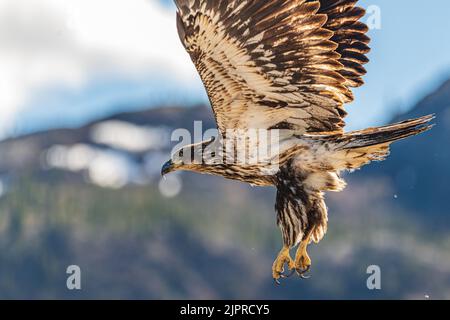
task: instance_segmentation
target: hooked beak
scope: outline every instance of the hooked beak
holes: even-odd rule
[[[169,160],[163,165],[161,171],[161,175],[164,176],[169,173],[173,171],[175,169],[174,164],[172,160]]]

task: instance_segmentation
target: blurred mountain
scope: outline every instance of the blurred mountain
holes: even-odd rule
[[[99,120],[77,129],[59,129],[46,131],[7,140],[0,142],[0,173],[13,175],[23,171],[39,171],[45,163],[44,152],[55,146],[85,146],[105,151],[112,151],[127,157],[137,159],[143,156],[148,152],[168,152],[170,145],[170,133],[177,128],[186,128],[186,124],[193,126],[194,121],[202,121],[205,126],[214,127],[213,120],[207,107],[185,108],[172,107],[132,113],[123,113]]]
[[[399,121],[412,118],[416,118],[428,114],[436,114],[435,122],[436,126],[428,133],[395,144],[392,148],[392,156],[387,161],[369,166],[364,172],[364,180],[374,176],[386,176],[395,191],[397,197],[401,199],[401,204],[413,214],[419,215],[423,222],[431,226],[441,226],[447,229],[450,225],[450,207],[446,201],[449,189],[450,173],[449,167],[450,163],[450,80],[442,85],[439,89],[423,99],[408,113],[395,117],[392,121]]]
[[[274,208],[275,194],[273,188],[260,189],[220,178],[187,173],[173,175],[162,181],[159,172],[162,163],[170,156],[171,134],[176,128],[193,130],[194,121],[203,121],[203,130],[214,128],[212,113],[208,107],[153,109],[149,111],[121,114],[89,124],[81,128],[52,130],[0,142],[0,298],[234,298],[336,299],[359,298],[450,298],[450,220],[445,218],[450,209],[446,199],[450,147],[447,142],[450,125],[450,80],[406,114],[399,116],[395,121],[435,112],[437,126],[429,133],[395,144],[391,157],[386,162],[373,164],[346,177],[350,185],[344,193],[327,195],[330,214],[329,232],[320,245],[311,246],[313,267],[311,280],[290,279],[278,287],[274,286],[270,274],[271,264],[281,245],[281,238],[276,226]],[[80,265],[83,275],[83,291],[75,292],[65,289],[65,268],[71,264]],[[367,267],[371,265],[379,265],[382,271],[383,286],[381,291],[371,291],[366,288]]]

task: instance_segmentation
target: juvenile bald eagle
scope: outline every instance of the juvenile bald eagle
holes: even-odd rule
[[[180,39],[196,67],[207,90],[221,136],[220,141],[226,140],[229,131],[260,129],[279,132],[277,163],[276,170],[269,171],[267,162],[253,163],[227,163],[211,161],[187,161],[214,145],[215,152],[228,153],[221,143],[214,139],[180,148],[162,168],[162,175],[178,169],[217,175],[259,186],[275,186],[277,190],[276,202],[277,222],[281,230],[284,245],[272,267],[273,278],[277,281],[286,276],[285,265],[292,272],[296,271],[302,277],[310,269],[311,261],[307,253],[307,246],[313,241],[318,243],[327,231],[327,208],[324,201],[324,191],[342,191],[346,184],[340,177],[341,171],[357,169],[370,162],[384,160],[387,156],[392,142],[421,133],[431,128],[432,115],[387,126],[346,133],[344,131],[345,104],[353,100],[351,88],[362,86],[369,49],[368,27],[360,21],[366,12],[356,5],[356,0],[175,0],[178,9],[177,22]],[[295,260],[290,257],[290,250],[298,245]],[[259,148],[257,143],[249,148]]]

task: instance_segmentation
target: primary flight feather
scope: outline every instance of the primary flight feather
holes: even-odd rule
[[[277,281],[284,276],[285,266],[303,277],[310,268],[311,262],[306,250],[310,241],[319,242],[327,231],[327,208],[324,201],[324,191],[340,191],[346,186],[339,174],[345,170],[354,170],[374,160],[382,160],[389,154],[389,145],[393,142],[428,130],[433,116],[428,116],[388,126],[344,133],[345,104],[354,100],[351,88],[362,86],[370,40],[366,34],[369,28],[360,20],[366,12],[356,5],[357,0],[175,0],[178,9],[177,22],[180,39],[196,67],[207,90],[221,137],[182,148],[162,168],[163,175],[175,170],[187,170],[217,175],[259,186],[275,186],[278,190],[276,200],[277,221],[282,233],[283,247],[272,267],[273,278]],[[234,134],[253,130],[265,130],[271,133],[278,132],[276,160],[268,164],[265,160],[257,163],[208,161],[201,157],[201,162],[191,160],[209,149],[209,155],[236,158],[236,150],[231,151],[222,143]],[[261,142],[249,143],[248,149],[258,149]],[[295,260],[290,257],[290,250],[298,245]]]

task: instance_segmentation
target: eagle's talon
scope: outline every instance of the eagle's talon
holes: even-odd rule
[[[294,262],[290,256],[289,253],[289,248],[285,247],[280,251],[280,252],[278,256],[274,262],[272,268],[272,275],[274,280],[277,284],[281,284],[280,283],[279,279],[284,279],[290,277],[295,270],[294,266]],[[288,274],[285,273],[285,268],[286,264],[289,271],[290,269],[290,273]]]
[[[304,280],[309,279],[311,278],[311,275],[300,274],[299,277],[302,279],[306,279]]]
[[[296,271],[298,275],[301,279],[307,279],[311,278],[311,275],[310,274],[306,274],[310,271],[310,266],[308,266],[304,269],[296,269]]]
[[[298,249],[297,252],[295,260],[295,269],[298,276],[302,279],[309,279],[311,275],[307,275],[311,268],[311,260],[307,252],[307,246],[309,242],[309,237],[306,237],[300,244]]]
[[[307,266],[305,266],[307,267],[303,269],[301,268],[296,268],[295,270],[299,276],[305,275],[305,274],[309,272],[307,271],[310,271],[311,266],[309,265]]]

